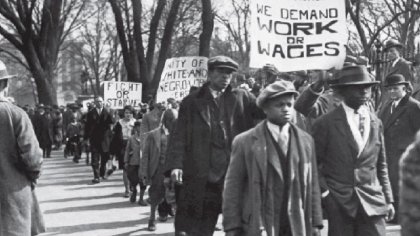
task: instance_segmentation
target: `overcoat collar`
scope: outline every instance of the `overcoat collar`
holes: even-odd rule
[[[254,141],[253,144],[252,149],[257,156],[256,161],[260,170],[260,173],[262,173],[261,179],[263,180],[265,186],[267,182],[267,175],[263,173],[267,173],[267,164],[270,163],[274,168],[279,175],[282,183],[285,181],[277,152],[269,136],[269,132],[266,127],[266,121],[264,120],[257,125],[254,129],[253,136]],[[297,138],[298,137],[297,130],[294,124],[291,124],[290,129],[291,134],[290,137],[290,144],[289,149],[287,157],[289,161],[290,180],[294,179],[295,173],[291,170],[296,170],[298,165],[299,160],[299,156],[303,156],[302,151],[302,145]]]
[[[385,112],[386,112],[390,115],[385,118],[387,119],[384,119],[384,129],[385,129],[389,128],[390,124],[391,126],[397,118],[406,111],[406,105],[410,97],[411,96],[407,94],[406,96],[402,98],[400,102],[397,106],[395,110],[392,114],[390,114],[391,104],[392,106],[392,101],[388,102],[386,107]]]
[[[200,115],[208,126],[210,127],[210,107],[212,103],[216,103],[210,91],[209,84],[210,83],[205,83],[200,89],[195,100],[195,104],[200,114]],[[230,124],[232,125],[233,121],[233,111],[234,111],[237,104],[235,103],[237,102],[232,91],[232,89],[230,85],[225,89],[225,90],[222,96],[224,96],[224,104],[226,108],[225,111],[227,113],[227,117],[229,117]]]

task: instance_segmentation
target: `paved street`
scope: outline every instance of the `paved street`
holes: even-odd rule
[[[71,158],[64,159],[62,151],[53,152],[52,158],[44,160],[43,173],[36,190],[44,215],[47,227],[47,232],[41,236],[59,235],[74,236],[120,236],[143,235],[156,235],[160,236],[173,235],[173,219],[171,218],[165,223],[157,223],[157,231],[152,233],[147,231],[147,227],[149,212],[149,207],[141,207],[136,204],[131,204],[127,198],[123,198],[124,188],[122,184],[122,172],[118,170],[107,180],[95,185],[91,185],[92,174],[90,166],[86,166],[84,157],[79,164],[72,163]],[[388,227],[388,231],[398,230],[398,227]],[[213,235],[218,236],[224,235],[220,230]],[[398,236],[398,233],[388,233],[388,236]],[[323,236],[326,234],[324,229]]]

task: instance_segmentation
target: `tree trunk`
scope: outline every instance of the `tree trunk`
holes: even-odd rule
[[[150,88],[148,93],[146,96],[150,94],[154,97],[156,93],[157,89],[159,85],[161,74],[163,70],[167,56],[171,48],[172,35],[174,30],[174,26],[177,18],[177,14],[181,4],[182,0],[174,0],[171,7],[166,23],[161,43],[161,49],[160,49],[158,61]]]
[[[37,89],[39,103],[41,103],[45,105],[50,105],[57,104],[57,95],[55,87],[52,82],[53,81],[54,73],[52,72],[45,72],[40,68],[36,69],[31,67],[31,71],[35,81]]]
[[[142,9],[141,0],[132,0],[133,11],[133,15],[134,29],[133,27],[134,35],[135,47],[137,55],[137,59],[139,66],[140,72],[139,77],[140,75],[140,81],[138,81],[142,83],[142,100],[145,101],[147,95],[146,95],[149,85],[149,78],[148,65],[147,65],[145,56],[144,51],[142,36],[141,21],[141,17]]]
[[[211,38],[214,26],[214,14],[212,11],[211,0],[202,0],[202,16],[203,28],[202,33],[201,33],[199,38],[200,42],[199,49],[199,56],[203,56],[208,57],[210,56],[210,46]]]
[[[164,9],[167,1],[165,0],[159,0],[154,14],[151,20],[150,25],[150,33],[148,41],[148,46],[146,54],[146,60],[148,69],[147,70],[149,74],[148,75],[149,82],[151,82],[152,76],[151,77],[151,73],[153,66],[154,56],[156,44],[157,30],[158,30],[159,22],[161,18]]]

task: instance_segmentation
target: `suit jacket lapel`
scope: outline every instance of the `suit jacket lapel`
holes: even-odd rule
[[[400,115],[406,111],[406,106],[405,106],[409,98],[408,96],[407,96],[403,98],[398,105],[395,110],[389,117],[387,121],[384,125],[384,129],[386,129],[396,121],[396,120]]]
[[[343,107],[341,106],[340,106],[337,111],[335,119],[335,126],[337,130],[341,133],[350,147],[352,151],[352,156],[356,158],[359,150],[358,145],[353,135],[349,125],[347,121],[346,115]]]
[[[231,89],[232,88],[228,87],[223,95],[224,97],[224,101],[225,111],[228,118],[229,118],[230,126],[233,126],[234,122],[234,112],[237,105],[237,99],[235,99],[235,95],[231,92]]]
[[[204,121],[209,127],[211,126],[210,121],[210,103],[213,102],[213,98],[207,86],[203,86],[200,91],[199,94],[195,100],[195,104],[198,110],[200,115]]]

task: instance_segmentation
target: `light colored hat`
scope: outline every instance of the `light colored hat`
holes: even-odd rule
[[[8,74],[7,69],[4,63],[0,60],[0,80],[8,79],[13,77],[16,75],[9,75],[9,72]]]
[[[267,101],[271,99],[282,95],[289,94],[298,95],[298,93],[295,88],[295,87],[292,82],[284,80],[280,80],[273,83],[269,85],[261,92],[256,101],[257,106],[261,108]]]

